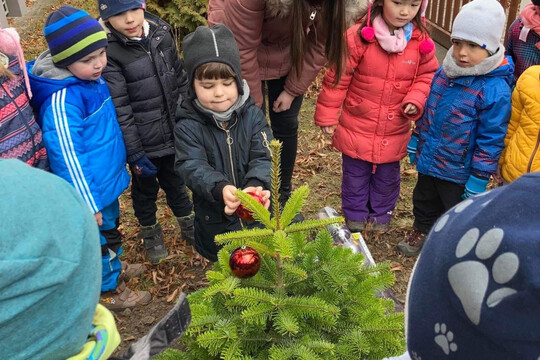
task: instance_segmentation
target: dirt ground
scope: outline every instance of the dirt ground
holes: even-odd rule
[[[129,285],[134,288],[150,291],[154,297],[153,302],[147,306],[115,313],[118,328],[123,340],[117,354],[124,352],[133,341],[141,337],[166,314],[178,298],[180,292],[189,293],[207,284],[204,275],[211,266],[207,261],[196,254],[191,246],[186,246],[179,238],[179,230],[174,216],[165,204],[164,194],[160,192],[158,218],[164,230],[165,239],[170,256],[158,266],[153,267],[148,264],[148,271],[139,279],[132,279]],[[319,85],[315,83],[304,103],[300,116],[300,131],[297,164],[293,181],[295,185],[308,184],[312,191],[303,210],[306,219],[315,218],[318,210],[326,206],[332,206],[340,212],[341,154],[333,149],[329,137],[323,135],[313,122],[313,115],[317,90]],[[384,233],[376,233],[367,229],[363,234],[376,262],[389,261],[396,278],[396,284],[391,289],[399,301],[404,302],[407,283],[415,259],[405,258],[396,252],[395,245],[401,240],[412,223],[411,203],[412,191],[416,178],[416,173],[408,164],[402,163],[402,185],[400,198],[396,208],[390,230]],[[86,9],[95,15],[95,2],[84,0],[61,1],[57,0],[29,0],[29,13],[24,19],[10,20],[20,33],[27,60],[34,58],[46,48],[42,33],[42,29],[47,13],[61,4],[69,4]],[[144,261],[144,248],[138,237],[139,227],[132,211],[129,189],[121,197],[121,229],[124,239],[124,258],[132,263]]]

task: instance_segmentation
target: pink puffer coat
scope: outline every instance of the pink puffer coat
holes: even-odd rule
[[[426,35],[415,27],[411,38],[403,53],[388,53],[380,47],[375,39],[368,43],[363,43],[358,34],[360,24],[356,24],[347,30],[347,39],[349,52],[346,71],[337,86],[333,88],[334,71],[330,70],[326,73],[323,84],[323,89],[318,98],[315,115],[315,123],[320,127],[337,125],[333,138],[334,147],[348,156],[377,164],[399,161],[406,155],[406,149],[411,133],[411,121],[419,120],[424,110],[424,104],[429,93],[431,82],[438,65],[434,50],[427,54],[420,54],[419,45]],[[418,113],[412,117],[403,113],[403,108],[408,103],[413,103],[418,109]]]
[[[242,76],[249,84],[250,92],[259,107],[262,103],[261,80],[279,79],[287,74],[285,89],[289,94],[296,96],[304,94],[326,62],[325,51],[326,34],[317,25],[322,19],[321,11],[315,6],[310,7],[311,20],[308,28],[306,37],[309,45],[304,57],[303,70],[298,79],[295,70],[291,68],[290,46],[291,42],[292,0],[209,0],[208,9],[208,24],[224,23],[233,33],[239,48],[241,58]],[[350,25],[356,20],[365,8],[366,0],[346,0],[346,20]]]

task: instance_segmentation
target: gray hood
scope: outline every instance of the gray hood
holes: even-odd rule
[[[46,50],[38,56],[32,69],[33,75],[44,78],[58,80],[62,80],[74,76],[71,72],[65,68],[61,68],[56,66],[53,61],[49,50]]]

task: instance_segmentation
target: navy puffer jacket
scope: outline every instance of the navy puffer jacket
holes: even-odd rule
[[[173,136],[176,110],[180,96],[186,94],[188,86],[187,78],[168,24],[156,16],[146,12],[145,19],[151,27],[145,41],[130,40],[111,27],[108,23],[104,24],[109,43],[107,50],[108,64],[102,75],[108,83],[124,138],[129,163],[134,162],[146,154],[149,158],[157,158],[174,154],[174,143]]]
[[[237,215],[228,216],[224,212],[224,204],[222,196],[222,188],[229,184],[241,189],[250,186],[262,186],[266,189],[270,189],[270,171],[271,167],[270,152],[267,143],[273,138],[266,119],[260,108],[255,105],[254,100],[250,97],[245,104],[234,112],[226,130],[221,129],[211,117],[195,108],[189,100],[183,101],[179,110],[179,120],[175,128],[176,163],[174,168],[183,178],[186,184],[193,193],[195,216],[195,247],[200,254],[213,261],[217,260],[216,255],[219,249],[214,242],[214,235],[242,229]]]

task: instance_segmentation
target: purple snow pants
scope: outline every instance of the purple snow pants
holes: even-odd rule
[[[369,221],[375,223],[389,223],[399,195],[400,187],[400,165],[399,161],[382,164],[378,164],[374,168],[374,164],[363,160],[355,159],[343,154],[342,157],[342,170],[343,174],[342,183],[342,209],[344,214],[347,219],[355,221],[364,222]]]

